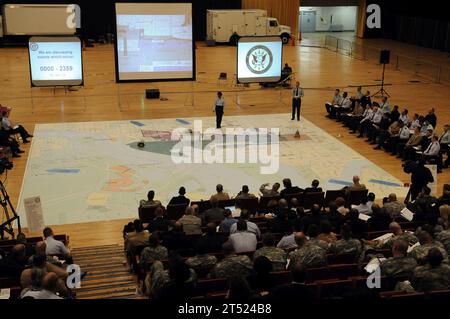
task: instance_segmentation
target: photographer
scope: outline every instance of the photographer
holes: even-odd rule
[[[430,170],[423,165],[425,165],[425,161],[421,159],[418,163],[410,161],[405,163],[403,167],[405,173],[411,174],[411,183],[409,191],[407,196],[404,202],[409,202],[409,197],[411,197],[411,201],[414,201],[422,191],[423,188],[429,184],[427,183],[433,183],[434,179]]]

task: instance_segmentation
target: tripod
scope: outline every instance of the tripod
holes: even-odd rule
[[[382,73],[381,86],[380,90],[376,92],[373,96],[381,96],[381,97],[385,96],[390,97],[390,96],[386,90],[384,88],[384,83],[385,71],[385,67],[386,63],[383,63]]]
[[[21,231],[20,218],[17,214],[12,204],[11,204],[9,196],[4,185],[2,181],[0,181],[0,204],[3,210],[4,219],[0,225],[0,235],[2,240],[4,237],[4,232],[9,233],[14,239],[14,228],[13,224],[15,220],[17,220],[18,232],[20,233]],[[10,211],[13,215],[11,217]]]

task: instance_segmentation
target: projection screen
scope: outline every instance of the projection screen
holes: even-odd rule
[[[115,47],[116,61],[116,82],[139,81],[184,80],[195,80],[195,61],[192,22],[192,3],[116,3],[115,7],[116,13],[116,43]]]

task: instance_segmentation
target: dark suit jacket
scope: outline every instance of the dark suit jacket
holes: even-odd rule
[[[169,205],[179,205],[184,204],[189,205],[190,201],[190,199],[185,197],[184,195],[182,195],[178,196],[172,197],[171,201],[170,199]]]
[[[280,193],[281,198],[282,197],[286,195],[296,194],[298,193],[302,193],[303,191],[304,190],[296,186],[294,186],[292,187],[283,189]]]
[[[167,232],[168,231],[170,223],[170,221],[165,218],[161,217],[156,217],[150,222],[148,227],[146,228],[152,233],[156,231],[165,232]]]
[[[321,187],[308,187],[303,191],[306,193],[319,193],[323,191]]]
[[[217,233],[213,235],[206,234],[201,237],[196,241],[196,245],[200,245],[204,248],[205,248],[207,253],[214,253],[221,252],[223,243],[228,239],[224,236],[220,234]]]

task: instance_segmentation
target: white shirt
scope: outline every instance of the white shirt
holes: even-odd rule
[[[450,130],[448,131],[443,133],[439,139],[439,142],[442,144],[450,144]]]
[[[378,124],[380,123],[383,116],[383,113],[379,108],[378,111],[374,113],[373,117],[372,118],[372,122]]]
[[[341,107],[345,109],[350,109],[352,105],[352,101],[347,97],[343,99]]]
[[[333,97],[332,104],[335,105],[340,105],[342,101],[342,97],[339,95],[334,95]]]
[[[48,237],[45,239],[46,247],[46,255],[67,255],[70,253],[66,246],[60,241],[56,240],[52,237]]]
[[[439,142],[432,142],[427,148],[424,152],[423,154],[429,156],[434,156],[439,155],[440,150],[440,146]]]
[[[222,98],[218,98],[216,99],[215,106],[220,106],[225,107],[225,101],[223,97]]]
[[[380,104],[380,109],[382,112],[383,113],[390,113],[391,109],[390,110],[390,106],[388,102],[384,102],[386,103]]]
[[[230,241],[233,246],[236,253],[255,251],[257,246],[257,239],[255,234],[247,231],[242,231],[230,235],[229,238]]]
[[[23,299],[25,297],[31,297],[35,299],[63,299],[63,298],[47,290],[43,289],[41,290],[29,290],[24,294],[20,297]]]
[[[261,233],[258,226],[255,223],[247,221],[247,231],[253,233],[259,238],[261,237]],[[237,222],[230,227],[230,234],[236,233],[237,231]]]
[[[304,96],[304,93],[302,88],[300,87],[295,87],[292,92],[292,95],[294,99],[298,99]]]
[[[365,114],[363,119],[362,119],[360,123],[364,123],[363,122],[371,120],[374,114],[373,110],[371,109],[367,109],[364,114]]]
[[[369,201],[365,204],[356,205],[352,205],[352,208],[358,210],[359,213],[367,215],[371,215],[372,213],[372,208],[373,202]]]
[[[401,120],[405,125],[409,123],[409,119],[407,114],[405,115],[400,115],[399,120]]]
[[[410,136],[410,131],[408,127],[406,126],[402,127],[402,128],[399,133],[399,138],[403,140],[408,140]]]

